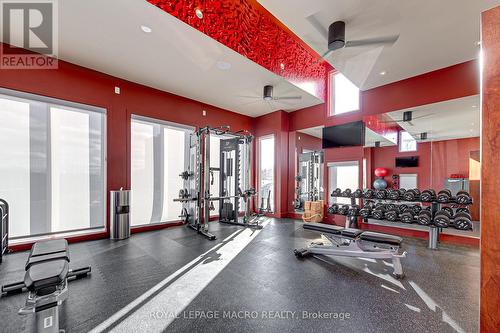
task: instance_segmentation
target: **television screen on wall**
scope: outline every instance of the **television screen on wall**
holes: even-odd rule
[[[365,143],[365,125],[362,121],[358,121],[345,124],[327,127],[323,128],[322,137],[322,147],[325,148],[350,147],[351,146],[363,146]]]
[[[418,163],[419,159],[418,156],[411,156],[407,157],[397,157],[395,160],[395,164],[397,168],[412,167],[418,167]]]

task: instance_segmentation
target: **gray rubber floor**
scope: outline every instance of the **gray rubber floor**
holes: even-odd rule
[[[425,241],[406,238],[404,248],[409,254],[402,264],[407,278],[400,281],[391,278],[392,269],[387,262],[348,258],[314,257],[298,261],[293,254],[293,249],[304,246],[310,241],[318,238],[318,234],[303,230],[300,222],[284,219],[274,220],[193,300],[180,317],[166,329],[170,332],[274,332],[284,330],[299,332],[474,332],[478,331],[479,305],[479,251],[473,248],[441,244],[438,251],[427,250]],[[218,237],[218,241],[208,241],[185,226],[133,235],[130,239],[117,242],[102,240],[70,245],[72,267],[92,265],[92,276],[71,282],[69,299],[61,306],[61,327],[68,332],[87,332],[164,279],[238,229],[238,227],[211,223],[210,227]],[[17,311],[24,303],[26,294],[0,298],[0,332],[30,332],[34,318],[17,315]],[[0,285],[22,279],[24,264],[28,253],[9,254],[0,268]],[[218,314],[218,319],[198,318],[203,315]],[[332,318],[314,318],[319,312]]]

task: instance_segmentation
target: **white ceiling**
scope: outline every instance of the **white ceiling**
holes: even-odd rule
[[[318,127],[313,127],[299,130],[296,132],[302,133],[318,138],[322,139],[322,129],[325,127],[323,126],[316,126]]]
[[[479,49],[477,43],[480,39],[480,12],[499,4],[500,0],[375,0],[316,0],[312,1],[296,0],[257,0],[268,10],[321,55],[327,50],[327,41],[306,18],[312,15],[326,30],[333,21],[342,20],[346,21],[346,40],[354,40],[400,34],[398,41],[392,46],[387,46],[348,48],[336,51],[327,58],[332,65],[340,71],[362,90],[368,89],[474,59],[478,57]],[[380,75],[384,70],[386,75]]]
[[[59,58],[67,61],[124,79],[254,117],[278,110],[291,111],[322,103],[319,99],[251,61],[225,46],[143,0],[59,0]],[[274,96],[302,96],[302,100],[293,100],[265,102],[261,99],[263,86],[269,84],[274,85]],[[220,60],[231,63],[231,69],[224,71],[217,68],[216,63]],[[141,24],[152,28],[152,33],[146,34],[140,29]]]
[[[411,134],[419,141],[421,132],[428,132],[428,137],[427,141],[436,141],[480,136],[480,99],[479,95],[474,95],[463,98],[446,101],[393,112],[386,114],[395,121],[402,119],[404,111],[413,111],[413,119],[411,123],[403,122],[397,122],[400,126]]]

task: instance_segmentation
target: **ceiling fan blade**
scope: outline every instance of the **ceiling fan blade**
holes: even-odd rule
[[[374,38],[358,40],[351,40],[346,42],[345,47],[350,47],[367,46],[372,45],[389,44],[393,44],[399,39],[399,35],[393,35],[395,36],[390,36]]]
[[[416,119],[421,119],[429,117],[434,115],[434,113],[430,114],[429,114],[416,117],[413,117],[414,121]]]
[[[257,96],[241,95],[237,95],[234,97],[247,98],[258,99],[262,99],[262,96]]]
[[[272,99],[277,100],[301,100],[302,98],[302,96],[284,96],[282,97],[275,97]]]
[[[321,55],[320,56],[313,64],[315,64],[319,63],[323,61],[326,61],[326,59],[333,51],[334,50],[329,50],[327,51]]]
[[[327,39],[328,37],[328,32],[326,28],[320,23],[316,16],[316,13],[306,17],[306,19],[320,34],[324,39]]]
[[[262,101],[258,100],[254,100],[256,101],[253,101],[245,103],[239,104],[240,106],[244,106],[251,105]]]

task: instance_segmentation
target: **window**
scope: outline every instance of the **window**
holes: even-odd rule
[[[416,151],[417,149],[417,142],[411,135],[411,134],[406,131],[400,131],[399,144],[399,151],[402,152],[407,152]]]
[[[259,166],[258,170],[259,172],[258,176],[259,180],[258,193],[258,207],[262,206],[263,202],[265,210],[267,207],[268,198],[269,198],[271,211],[274,212],[274,193],[275,189],[274,182],[274,177],[275,145],[275,140],[274,135],[259,138]]]
[[[343,191],[348,188],[353,191],[359,187],[359,163],[356,161],[351,161],[347,162],[340,162],[328,163],[328,181],[329,193],[331,193],[334,189],[339,188]],[[329,205],[334,203],[345,204],[351,204],[351,199],[347,198],[340,198],[328,196],[329,198]]]
[[[131,215],[131,225],[135,226],[179,220],[182,204],[173,200],[178,197],[179,192],[184,186],[183,180],[179,175],[186,170],[186,148],[189,138],[189,133],[194,129],[178,125],[133,115],[131,129],[131,186],[132,192]]]
[[[359,110],[360,94],[359,89],[347,78],[343,74],[339,73],[331,73],[330,76],[330,115],[338,115],[340,114]]]
[[[0,96],[0,155],[2,159],[0,166],[0,197],[9,202],[11,215],[9,220],[10,238],[15,239],[96,228],[104,228],[105,222],[105,110],[37,96],[2,90],[5,94]]]
[[[417,183],[418,175],[416,174],[400,174],[399,177],[399,186],[400,188],[409,189],[413,189],[418,188]]]

